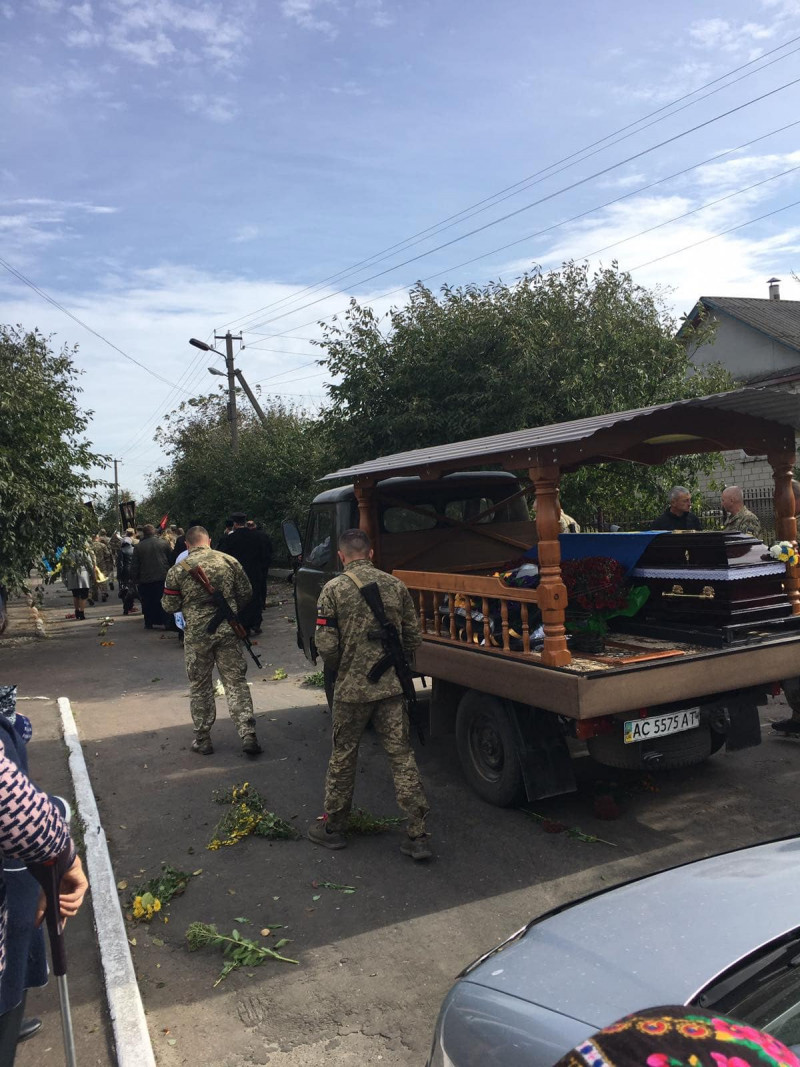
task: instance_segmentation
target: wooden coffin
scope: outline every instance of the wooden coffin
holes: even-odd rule
[[[749,535],[720,531],[695,533],[681,531],[659,535],[652,541],[632,572],[632,581],[649,586],[650,597],[641,614],[649,621],[691,622],[698,625],[721,626],[743,623],[759,624],[791,615],[791,606],[783,586],[786,566],[768,558],[767,548],[761,541]]]

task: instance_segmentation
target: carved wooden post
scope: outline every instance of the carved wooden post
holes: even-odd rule
[[[797,524],[795,515],[796,505],[792,488],[793,466],[796,458],[794,453],[768,453],[768,460],[772,468],[775,486],[774,498],[776,521],[776,534],[779,539],[796,542],[797,537]],[[800,614],[800,568],[787,566],[786,570],[785,589],[792,605],[792,611],[794,615]]]
[[[375,510],[374,490],[372,485],[368,483],[356,482],[354,489],[359,511],[359,528],[367,534],[372,544],[374,552],[374,561],[376,566],[380,566],[380,547],[377,532],[377,526]]]
[[[546,665],[561,666],[569,664],[572,658],[567,646],[564,621],[567,602],[567,593],[561,577],[560,564],[558,487],[560,478],[559,468],[555,465],[532,468],[528,473],[535,487],[540,581],[538,588],[540,610],[542,614],[544,631],[544,644],[541,661]]]

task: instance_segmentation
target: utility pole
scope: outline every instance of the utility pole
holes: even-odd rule
[[[236,369],[235,374],[262,424],[266,427],[269,425],[268,421],[256,397],[249,386],[240,370]]]
[[[119,460],[114,459],[114,485],[115,507],[115,522],[121,522],[121,519],[119,509],[119,491],[118,468]]]
[[[242,341],[242,335],[233,336],[229,330],[224,336],[226,347],[225,357],[228,383],[228,396],[229,418],[231,437],[231,446],[234,453],[238,452],[238,422],[235,389],[236,373],[234,363],[233,340]],[[223,335],[214,334],[215,341],[222,340]]]

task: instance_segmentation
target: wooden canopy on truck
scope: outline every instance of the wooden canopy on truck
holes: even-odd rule
[[[323,480],[352,479],[358,503],[361,526],[377,544],[375,484],[390,475],[416,475],[433,480],[454,469],[495,466],[510,471],[527,470],[536,496],[536,522],[539,545],[540,583],[537,591],[527,593],[541,609],[545,636],[541,662],[550,667],[570,664],[564,623],[567,598],[560,570],[558,489],[561,475],[585,464],[625,460],[653,466],[677,455],[740,449],[749,455],[766,456],[774,473],[777,534],[781,539],[796,540],[795,504],[791,485],[795,460],[795,433],[800,427],[800,395],[776,389],[745,388],[729,392],[394,454],[333,472]],[[786,588],[794,614],[800,614],[800,568],[787,568]]]

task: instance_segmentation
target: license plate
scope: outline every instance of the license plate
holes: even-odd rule
[[[700,725],[700,708],[694,708],[672,713],[626,721],[624,725],[624,744],[633,743],[656,738],[696,728]]]

